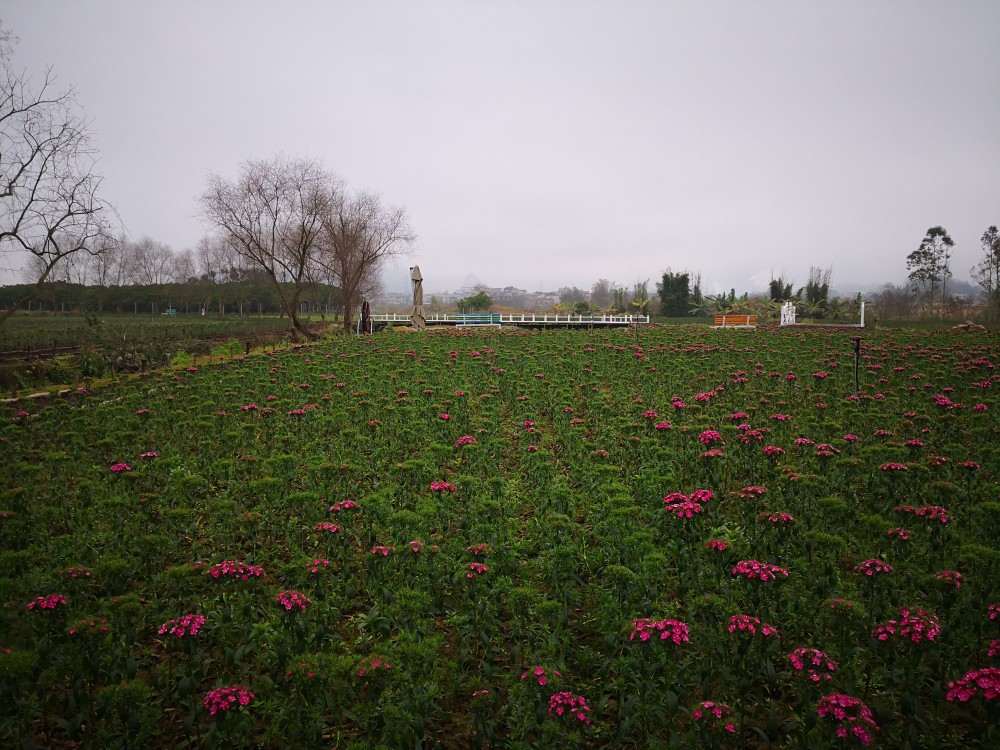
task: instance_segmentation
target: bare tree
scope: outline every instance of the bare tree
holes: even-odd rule
[[[996,319],[1000,313],[1000,233],[995,225],[988,228],[981,237],[982,255],[979,263],[970,269],[973,279],[981,288],[986,304],[986,316],[990,319]]]
[[[301,335],[312,337],[298,317],[298,306],[310,265],[313,261],[331,193],[338,193],[337,181],[316,161],[305,159],[291,160],[279,155],[268,161],[247,161],[241,167],[237,179],[231,180],[212,174],[200,201],[204,217],[222,232],[235,252],[262,270],[273,285],[283,310],[289,316],[293,330]]]
[[[143,236],[140,240],[130,243],[126,246],[126,253],[130,256],[132,275],[130,281],[135,284],[149,286],[166,284],[173,280],[174,254],[168,245],[158,242],[147,236]]]
[[[320,256],[320,262],[340,286],[343,306],[345,311],[344,328],[350,331],[352,312],[363,296],[374,292],[378,288],[380,272],[388,260],[408,252],[415,238],[403,208],[384,206],[378,195],[363,192],[352,197],[339,190],[332,195],[323,218],[323,251]]]
[[[10,58],[11,33],[0,27],[0,256],[31,258],[32,287],[28,294],[0,315],[0,326],[15,311],[32,299],[57,266],[73,255],[82,252],[97,253],[102,246],[101,238],[109,229],[109,214],[114,213],[97,195],[101,178],[94,173],[95,150],[90,140],[87,123],[78,112],[72,89],[57,91],[51,70],[46,71],[37,88],[26,72],[14,70]]]

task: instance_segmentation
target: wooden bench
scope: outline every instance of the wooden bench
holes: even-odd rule
[[[497,313],[485,313],[481,314],[455,314],[456,326],[495,326],[499,327],[501,323],[501,314]]]
[[[715,315],[713,328],[755,328],[757,324],[757,316],[744,314],[725,314],[721,315]]]

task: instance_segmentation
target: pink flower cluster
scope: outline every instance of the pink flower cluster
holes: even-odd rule
[[[455,443],[456,447],[461,447],[467,445],[475,444],[477,442],[475,438],[465,435],[458,439]]]
[[[254,698],[254,694],[244,685],[232,685],[209,691],[203,698],[204,706],[212,716],[221,713],[225,713],[235,706],[248,706]]]
[[[454,485],[444,481],[435,481],[437,480],[431,482],[430,487],[431,491],[442,492],[442,493],[449,492],[455,492],[458,488]]]
[[[588,726],[592,723],[588,715],[590,710],[583,696],[579,696],[567,691],[554,693],[550,698],[548,713],[560,716],[573,716],[578,720]]]
[[[757,517],[762,520],[766,520],[772,524],[779,524],[790,523],[794,521],[794,517],[790,514],[785,512],[779,512],[770,514],[764,513],[761,514]]]
[[[921,643],[925,640],[934,641],[940,633],[940,625],[936,613],[921,610],[913,611],[901,608],[900,612],[902,617],[899,621],[893,620],[877,625],[871,636],[880,641],[888,641],[892,636],[897,635],[908,638],[915,644]]]
[[[327,568],[330,564],[329,559],[315,559],[306,565],[310,573],[316,573],[323,569]]]
[[[127,464],[123,462],[117,462],[110,467],[110,471],[113,473],[119,473],[128,472],[132,471],[132,467]]]
[[[180,638],[197,636],[206,621],[205,615],[200,614],[190,613],[174,619],[169,620],[161,625],[157,633],[161,636],[167,634]]]
[[[329,508],[329,512],[340,512],[344,510],[356,509],[358,505],[354,500],[344,500],[333,504]]]
[[[712,539],[707,543],[705,545],[706,549],[709,549],[717,551],[722,552],[728,549],[729,545],[727,541],[720,539]]]
[[[225,578],[230,578],[243,581],[249,580],[251,578],[261,578],[264,574],[264,570],[262,566],[249,565],[238,561],[224,561],[209,567],[207,571],[210,576],[216,579]]]
[[[63,575],[69,578],[76,579],[82,577],[87,578],[91,577],[92,574],[90,570],[80,567],[69,567],[63,571]]]
[[[897,528],[888,530],[887,535],[890,537],[896,536],[899,540],[904,541],[909,541],[912,533],[911,531],[901,528]]]
[[[358,677],[364,677],[375,676],[380,673],[385,674],[391,670],[391,665],[385,657],[378,656],[374,656],[366,660],[358,670]]]
[[[798,671],[804,671],[812,682],[819,682],[824,679],[828,681],[832,679],[832,674],[838,665],[824,653],[815,648],[803,647],[795,650],[788,655],[789,660],[794,668]]]
[[[704,701],[692,713],[692,717],[696,722],[700,722],[704,725],[708,725],[713,730],[717,728],[719,723],[731,716],[731,709],[726,703],[716,703],[712,701]],[[732,733],[736,732],[735,725],[730,721],[725,721],[721,727],[726,731]]]
[[[779,576],[786,577],[789,575],[788,570],[772,564],[764,563],[754,560],[747,560],[745,561],[740,561],[731,571],[733,575],[741,575],[745,577],[749,580],[759,580],[763,582],[774,580]]]
[[[302,593],[295,590],[285,590],[278,593],[275,597],[275,601],[282,605],[286,611],[306,611],[308,607],[312,604],[311,600]]]
[[[638,636],[639,640],[645,642],[651,640],[655,632],[659,632],[659,640],[669,640],[678,646],[690,640],[689,636],[690,630],[688,625],[680,621],[671,619],[657,620],[650,618],[639,618],[632,621],[632,631],[629,637],[632,641]]]
[[[735,492],[740,498],[745,499],[759,497],[766,493],[766,488],[762,486],[746,486]]]
[[[994,620],[1000,618],[1000,603],[992,603],[988,605],[987,611],[987,615],[990,620]]]
[[[371,550],[371,554],[376,555],[380,555],[386,557],[391,553],[396,551],[396,548],[393,546],[381,545],[375,545]]]
[[[881,471],[886,472],[904,472],[908,471],[908,467],[904,464],[896,462],[887,462],[879,467]]]
[[[872,740],[871,730],[878,731],[878,727],[873,718],[870,710],[859,700],[847,695],[837,693],[824,696],[818,701],[817,710],[819,718],[832,718],[837,724],[835,731],[837,738],[846,739],[853,735],[862,746],[868,746]]]
[[[526,680],[530,674],[537,680],[537,684],[541,686],[547,685],[549,680],[549,670],[542,666],[534,666],[522,674],[520,680]],[[551,674],[561,678],[561,673],[555,670],[551,670]]]
[[[927,505],[918,507],[907,505],[902,505],[894,507],[894,511],[898,512],[911,513],[918,516],[926,517],[930,520],[936,520],[944,524],[948,523],[950,519],[948,510],[942,507],[938,506]]]
[[[786,451],[778,446],[770,445],[766,445],[763,449],[764,454],[768,457],[779,457],[785,455]]]
[[[941,571],[935,574],[935,578],[946,583],[953,584],[956,589],[961,587],[962,574],[958,571],[947,570]]]
[[[489,569],[487,565],[479,562],[473,562],[468,565],[468,572],[466,574],[466,579],[471,579],[483,574]]]
[[[324,523],[317,524],[314,528],[314,530],[319,531],[326,531],[330,533],[338,533],[342,530],[338,525],[328,522],[322,522]]]
[[[37,597],[26,605],[26,609],[29,611],[37,609],[42,610],[54,610],[60,606],[67,606],[67,599],[62,594],[49,594],[51,595]]]
[[[855,572],[862,573],[868,577],[872,577],[877,573],[889,573],[894,570],[891,566],[879,559],[870,559],[858,564],[855,568]]]
[[[476,545],[469,545],[466,550],[475,556],[490,554],[493,551],[491,546],[485,543],[481,543]]]
[[[762,623],[759,618],[744,614],[738,614],[730,617],[728,628],[728,633],[743,632],[748,632],[751,634],[756,634],[759,628],[761,634],[766,637],[773,636],[780,639],[779,631],[770,624]]]
[[[79,621],[69,628],[69,635],[86,634],[102,634],[108,632],[108,625],[106,620],[102,619],[92,619],[86,618]]]
[[[722,441],[722,436],[717,430],[706,430],[699,434],[699,441],[708,446],[710,446],[715,443]]]
[[[965,676],[959,680],[948,683],[946,697],[950,701],[966,702],[977,695],[980,690],[985,700],[996,700],[1000,695],[1000,668],[987,667],[967,672]]]

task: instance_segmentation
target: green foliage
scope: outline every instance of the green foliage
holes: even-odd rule
[[[464,312],[489,311],[492,307],[494,303],[493,299],[484,291],[480,291],[475,294],[468,296],[457,301],[456,305],[459,311]]]
[[[851,345],[842,333],[761,329],[744,337],[699,326],[654,327],[637,343],[631,331],[449,331],[399,335],[391,347],[348,336],[310,346],[172,369],[91,388],[17,414],[22,404],[0,405],[0,744],[124,747],[189,746],[402,746],[645,747],[654,737],[679,747],[711,746],[713,735],[692,717],[702,700],[727,701],[745,742],[827,748],[839,741],[815,710],[826,691],[858,696],[873,710],[885,747],[931,745],[950,733],[968,746],[991,745],[990,706],[979,696],[964,704],[947,701],[947,685],[986,662],[1000,561],[995,414],[999,390],[987,387],[991,350],[944,332],[875,332],[865,338],[861,389],[854,395]],[[934,611],[943,631],[933,642],[873,641],[873,627],[901,616],[900,609]],[[816,687],[792,665],[787,653],[802,646],[821,649],[837,663],[830,682]],[[256,697],[221,720],[204,711],[205,692],[229,684],[246,684]],[[688,642],[628,637],[643,619],[681,621],[691,628]],[[549,699],[560,689],[586,697],[593,724],[548,713]],[[733,574],[737,564],[751,559],[789,571],[768,582]],[[741,613],[775,626],[782,639],[728,629]],[[180,639],[162,626],[186,615],[206,617],[198,636]],[[243,580],[214,570],[225,561],[263,569]],[[28,610],[27,604],[54,593],[67,601],[53,610]],[[869,577],[858,566],[875,558],[893,569]],[[304,610],[279,603],[291,590],[309,600]],[[961,589],[938,574],[961,572]]]
[[[688,315],[691,304],[690,283],[690,276],[689,272],[677,273],[671,272],[669,269],[663,273],[661,280],[657,284],[657,291],[660,304],[660,314],[670,317],[679,317]]]

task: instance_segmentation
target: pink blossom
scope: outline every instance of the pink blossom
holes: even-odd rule
[[[282,605],[286,611],[296,611],[305,612],[312,603],[311,600],[302,593],[294,590],[285,590],[278,593],[275,597],[275,601]]]
[[[817,706],[817,713],[820,718],[830,718],[837,724],[835,731],[836,736],[843,739],[853,736],[861,745],[866,746],[872,742],[872,731],[878,731],[878,727],[873,718],[870,710],[860,700],[844,694],[831,694],[822,697]]]
[[[770,624],[762,623],[758,618],[744,614],[740,614],[730,617],[728,628],[728,633],[743,632],[748,632],[752,635],[757,633],[759,628],[761,635],[766,637],[773,636],[780,638],[778,630]]]
[[[254,694],[246,687],[242,685],[233,685],[209,691],[203,698],[204,707],[213,716],[220,713],[224,713],[237,706],[248,706],[254,698]]]
[[[855,571],[863,574],[869,577],[873,576],[877,573],[889,573],[893,571],[893,567],[878,559],[869,559],[855,566]]]
[[[733,575],[738,575],[743,576],[749,580],[759,580],[763,582],[774,580],[779,576],[786,577],[789,575],[788,570],[772,564],[764,563],[754,560],[747,560],[745,561],[740,561],[731,571]]]
[[[639,640],[643,642],[651,640],[654,633],[659,632],[659,640],[669,640],[678,645],[689,641],[689,626],[682,622],[670,619],[656,620],[649,618],[640,618],[632,621],[632,631],[629,638],[633,640],[638,636]]]
[[[60,594],[51,594],[44,596],[38,596],[26,605],[26,609],[29,611],[37,609],[40,610],[54,610],[61,606],[67,605],[67,601],[66,597]]]
[[[728,704],[709,701],[704,701],[699,704],[699,708],[695,709],[691,714],[693,719],[697,722],[703,725],[707,725],[710,729],[717,729],[720,722],[731,716],[732,712]],[[732,722],[727,722],[722,723],[722,729],[727,732],[733,733],[737,732],[735,726]]]
[[[238,561],[224,561],[211,566],[207,570],[208,575],[216,579],[225,578],[230,578],[243,581],[249,580],[251,578],[259,578],[264,575],[264,571],[263,567],[246,564]]]
[[[944,570],[946,571],[941,571],[935,574],[935,578],[940,581],[943,581],[950,584],[953,584],[956,589],[961,587],[962,574],[960,572],[951,570]]]
[[[563,691],[554,694],[550,697],[548,713],[551,714],[555,713],[558,716],[571,716],[582,723],[589,726],[591,724],[591,720],[588,715],[590,710],[583,696],[579,696],[567,691]]]
[[[796,671],[803,672],[813,682],[817,683],[823,680],[832,680],[832,674],[838,665],[824,653],[815,648],[803,647],[795,650],[788,655],[789,660]]]
[[[982,669],[972,670],[966,673],[964,677],[947,685],[946,699],[952,701],[967,702],[981,692],[985,700],[993,701],[1000,697],[1000,669],[993,667],[987,667]]]
[[[158,631],[159,636],[168,634],[177,638],[192,637],[197,636],[200,630],[205,625],[206,619],[203,614],[190,613],[174,619],[169,620],[161,625]]]

